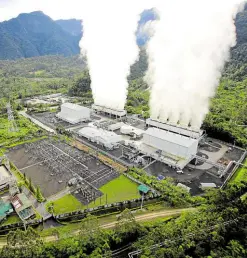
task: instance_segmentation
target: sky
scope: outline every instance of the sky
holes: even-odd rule
[[[67,19],[74,18],[81,19],[83,15],[84,6],[92,5],[92,3],[96,3],[103,0],[0,0],[0,21],[4,21],[13,18],[17,17],[21,13],[27,13],[35,11],[42,11],[53,19],[55,20],[60,19]],[[128,2],[133,6],[137,6],[139,1],[140,6],[145,6],[150,9],[152,4],[149,4],[156,0],[149,1],[151,0],[134,0],[135,2],[133,4],[133,0],[125,0],[123,1]]]
[[[28,13],[34,11],[42,11],[53,19],[55,20],[60,19],[65,19],[76,18],[80,19],[80,7],[84,0],[0,0],[0,21],[4,21],[16,17],[21,13]]]

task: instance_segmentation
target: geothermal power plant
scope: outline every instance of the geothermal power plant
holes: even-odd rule
[[[65,103],[61,105],[61,112],[57,114],[57,118],[74,125],[74,124],[83,123],[77,133],[81,137],[104,148],[109,151],[117,149],[121,146],[125,148],[125,155],[128,148],[130,152],[137,154],[133,162],[139,162],[143,156],[159,161],[168,165],[177,170],[181,170],[190,162],[197,157],[198,147],[199,143],[204,139],[205,132],[201,130],[196,130],[191,127],[187,126],[174,125],[149,118],[145,121],[135,117],[128,116],[126,110],[118,110],[103,106],[93,104],[91,108],[81,106],[69,103]],[[134,155],[126,155],[129,157]]]

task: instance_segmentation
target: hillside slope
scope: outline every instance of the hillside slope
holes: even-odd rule
[[[78,36],[74,36],[62,29],[62,27],[42,12],[35,12],[27,14],[20,14],[18,17],[5,22],[0,23],[0,59],[10,59],[25,58],[46,55],[61,55],[68,56],[76,54],[79,52],[78,40],[79,41]]]

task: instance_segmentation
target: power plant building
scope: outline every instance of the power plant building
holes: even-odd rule
[[[89,140],[90,141],[102,146],[103,146],[107,149],[111,150],[117,148],[119,144],[122,140],[122,137],[113,132],[107,131],[99,128],[93,127],[84,127],[77,133],[81,136]]]
[[[59,112],[56,116],[60,119],[65,121],[71,124],[76,124],[82,122],[91,120],[90,119],[90,112],[91,112],[89,108],[81,106],[76,104],[70,103],[65,103],[61,105],[61,112]]]
[[[181,135],[193,138],[198,139],[202,137],[204,133],[205,132],[199,129],[188,127],[183,127],[180,125],[175,125],[167,123],[164,123],[150,118],[146,120],[146,125],[149,127],[154,127],[159,128],[166,131],[175,133]]]
[[[146,153],[148,155],[147,151],[152,152],[154,159],[156,155],[156,157],[163,162],[168,164],[173,165],[181,169],[189,163],[197,153],[198,145],[199,140],[180,135],[167,131],[152,127],[146,130],[143,135],[143,143],[141,148],[147,150]],[[165,158],[162,161],[162,157],[167,157]],[[146,144],[147,148],[144,148]],[[156,154],[160,152],[160,155]]]
[[[109,115],[112,116],[112,115],[116,117],[125,117],[127,114],[126,110],[123,110],[113,109],[109,107],[102,106],[94,104],[93,103],[92,108],[96,113],[100,112],[98,113],[104,113]]]

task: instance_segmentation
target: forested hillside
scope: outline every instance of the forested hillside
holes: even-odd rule
[[[75,19],[54,21],[42,12],[33,12],[26,14],[20,14],[18,17],[5,22],[0,23],[0,60],[11,59],[25,58],[48,55],[57,55],[70,56],[79,54],[79,44],[82,34],[82,28],[81,21]],[[137,42],[140,46],[144,45],[148,38],[142,31],[142,26],[149,20],[153,20],[155,16],[152,10],[146,10],[141,15],[138,30],[136,34],[137,38]]]
[[[79,53],[79,47],[78,43],[81,36],[74,36],[61,28],[62,27],[42,12],[35,12],[27,14],[20,14],[18,17],[5,22],[0,23],[0,59],[15,59],[46,55],[58,55],[71,56]]]
[[[80,36],[81,38],[82,32],[82,28],[81,21],[79,20],[73,19],[69,19],[71,20],[57,20],[56,23],[60,26],[67,32],[75,36]]]

